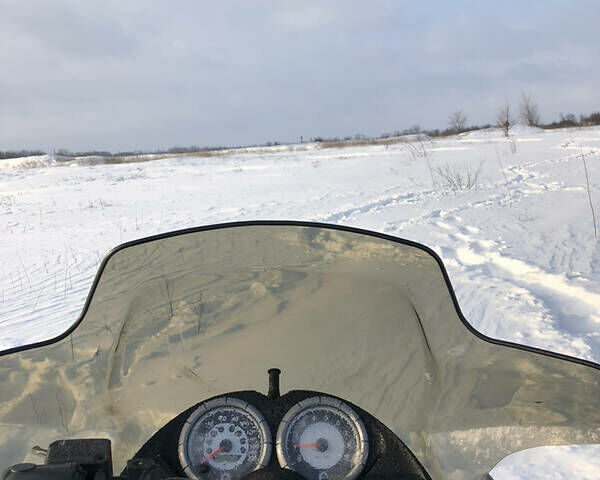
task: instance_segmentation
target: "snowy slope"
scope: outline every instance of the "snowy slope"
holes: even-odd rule
[[[595,211],[600,215],[600,128],[548,131],[518,128],[508,142],[498,130],[486,130],[440,140],[402,144],[302,150],[279,147],[204,158],[185,157],[117,165],[88,165],[71,162],[67,167],[45,157],[0,162],[0,349],[54,336],[69,326],[78,316],[101,258],[113,247],[125,241],[175,229],[234,220],[267,219],[295,219],[337,223],[375,230],[424,243],[439,252],[447,267],[464,314],[474,326],[487,335],[549,349],[600,362],[600,240],[595,239],[581,154],[586,156]],[[600,447],[570,447],[521,453],[519,466],[511,456],[494,471],[495,478],[569,478],[600,479]],[[476,187],[468,191],[453,191],[435,171],[448,168],[456,173],[474,172],[481,166]]]

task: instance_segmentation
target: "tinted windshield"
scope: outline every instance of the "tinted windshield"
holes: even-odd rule
[[[7,465],[29,459],[22,453],[60,438],[107,437],[113,441],[113,459],[117,473],[150,436],[177,414],[208,397],[236,390],[265,390],[265,373],[270,366],[283,369],[282,390],[305,388],[343,397],[379,418],[407,444],[434,478],[478,478],[508,453],[533,446],[600,442],[600,371],[596,367],[489,342],[474,334],[460,317],[440,263],[428,250],[410,243],[340,228],[321,228],[314,225],[284,224],[280,225],[246,225],[192,232],[141,242],[118,249],[107,259],[80,324],[61,340],[48,345],[3,356],[0,360],[0,457]]]

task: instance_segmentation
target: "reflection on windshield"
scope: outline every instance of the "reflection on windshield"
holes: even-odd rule
[[[348,231],[295,225],[234,227],[183,234],[121,249],[109,258],[83,320],[71,334],[55,344],[0,357],[0,458],[8,464],[21,462],[34,444],[44,446],[59,438],[111,437],[116,472],[156,430],[182,411],[212,396],[238,390],[265,390],[266,369],[277,366],[284,371],[282,389],[310,389],[340,396],[368,411],[388,426],[409,446],[434,479],[478,478],[511,451],[542,445],[600,442],[600,371],[587,366],[487,342],[471,334],[459,318],[438,262],[427,252],[414,246]]]

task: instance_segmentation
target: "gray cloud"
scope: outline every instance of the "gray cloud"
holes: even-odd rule
[[[559,112],[586,113],[600,108],[596,84],[600,73],[600,45],[594,37],[600,4],[590,1],[505,2],[501,5],[463,0],[435,7],[400,1],[355,2],[351,1],[229,2],[217,5],[192,1],[150,3],[140,0],[83,2],[67,0],[17,2],[0,0],[0,149],[18,148],[123,149],[167,147],[177,144],[242,144],[276,140],[286,141],[318,135],[375,134],[419,124],[425,127],[445,127],[448,112],[461,107],[473,123],[493,122],[497,107],[507,99],[516,104],[522,90],[531,92],[539,102],[544,120],[556,118]]]

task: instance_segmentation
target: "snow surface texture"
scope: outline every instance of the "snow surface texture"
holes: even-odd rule
[[[183,157],[117,165],[61,163],[43,156],[0,162],[0,349],[49,338],[62,332],[78,317],[101,259],[111,248],[123,242],[170,230],[229,221],[260,219],[291,219],[336,223],[374,230],[424,243],[438,252],[446,265],[465,317],[485,335],[536,346],[600,362],[600,240],[595,239],[582,156],[586,158],[595,213],[600,216],[600,128],[545,131],[520,127],[511,132],[511,139],[504,138],[499,130],[485,130],[439,140],[333,149],[277,147],[205,158]],[[531,449],[506,458],[491,472],[495,479],[600,479],[600,446]],[[442,171],[472,175],[481,167],[474,189],[457,190],[446,185]]]

